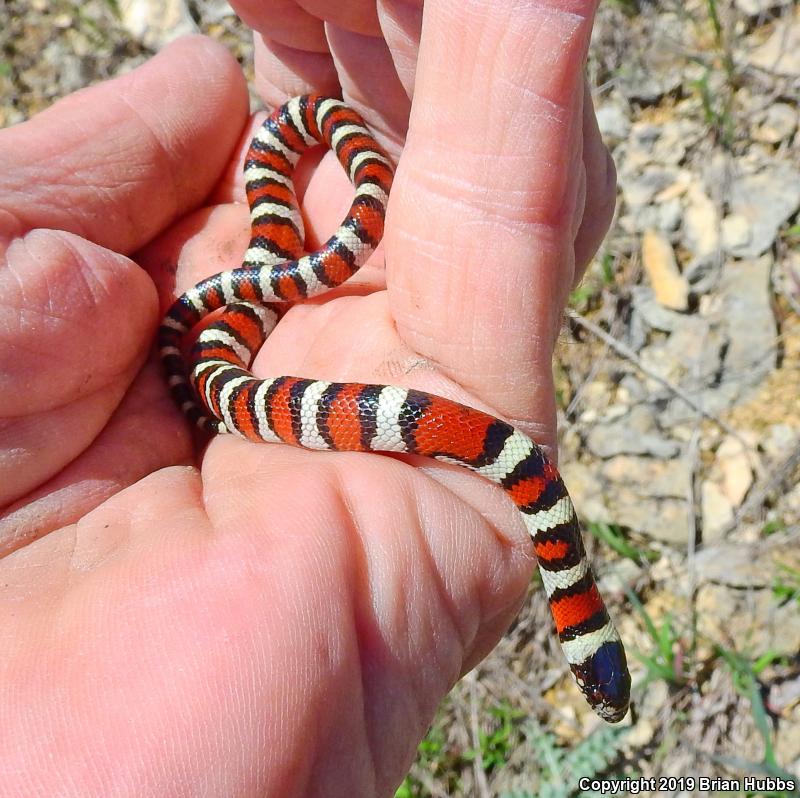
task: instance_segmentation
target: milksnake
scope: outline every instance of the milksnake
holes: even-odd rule
[[[336,99],[312,95],[294,98],[275,111],[258,130],[247,151],[244,172],[253,233],[241,267],[207,278],[179,297],[169,309],[159,329],[158,345],[173,398],[189,419],[200,428],[216,433],[231,432],[251,441],[281,442],[316,450],[413,453],[461,465],[500,485],[517,506],[534,545],[541,575],[564,654],[581,690],[597,713],[608,722],[618,722],[627,712],[630,682],[623,646],[606,610],[588,564],[575,512],[559,473],[533,441],[507,423],[475,409],[420,391],[384,385],[330,382],[286,376],[260,380],[247,371],[253,357],[275,325],[285,303],[319,295],[347,280],[366,260],[381,240],[393,166],[358,114]],[[293,170],[304,150],[323,142],[335,152],[355,187],[355,198],[344,222],[320,250],[303,256],[303,225],[292,183]],[[184,355],[184,338],[208,313],[223,308],[218,317],[201,332],[191,352],[189,374]]]

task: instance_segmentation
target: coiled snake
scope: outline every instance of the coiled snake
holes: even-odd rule
[[[573,506],[557,470],[533,441],[503,421],[461,404],[420,391],[384,385],[327,382],[288,376],[259,380],[248,371],[251,360],[277,322],[280,304],[315,296],[343,283],[363,264],[381,240],[393,166],[358,115],[340,100],[314,95],[294,98],[273,113],[262,125],[250,145],[244,167],[248,202],[251,210],[252,236],[241,267],[206,279],[176,299],[159,328],[158,343],[172,396],[195,425],[215,433],[230,432],[252,441],[282,442],[311,449],[414,453],[461,465],[500,485],[514,501],[533,540],[540,571],[563,651],[579,686],[596,712],[607,721],[616,722],[627,713],[630,683],[624,650],[592,576]],[[302,152],[320,141],[334,150],[355,187],[355,197],[345,221],[319,251],[303,256],[303,228],[291,177]],[[183,338],[206,314],[226,308],[199,336],[187,364],[183,354]]]

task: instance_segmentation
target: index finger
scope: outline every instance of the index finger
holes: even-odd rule
[[[248,101],[245,82],[238,64],[225,49],[204,37],[189,37],[177,41],[134,72],[73,94],[32,119],[0,133],[0,252],[4,251],[10,240],[38,227],[65,230],[123,254],[136,250],[172,221],[200,202],[214,185],[238,141],[248,117]]]

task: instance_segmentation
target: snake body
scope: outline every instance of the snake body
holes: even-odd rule
[[[532,440],[506,422],[462,404],[416,390],[375,384],[341,383],[291,377],[256,379],[248,370],[252,358],[272,329],[286,303],[316,296],[346,281],[367,259],[381,239],[394,168],[357,113],[337,99],[310,95],[294,98],[275,111],[258,130],[247,153],[244,170],[253,233],[242,266],[204,280],[175,300],[159,328],[158,345],[173,398],[189,419],[200,428],[217,433],[231,432],[251,441],[281,442],[316,450],[413,453],[464,466],[501,486],[515,503],[532,538],[543,583],[563,651],[578,684],[596,713],[614,723],[627,713],[630,683],[624,650],[591,574],[574,508],[558,472]],[[323,142],[335,152],[355,187],[355,198],[344,222],[319,251],[303,255],[303,225],[292,184],[293,169],[306,148]],[[210,312],[225,308],[199,336],[187,361],[183,352],[184,337]]]

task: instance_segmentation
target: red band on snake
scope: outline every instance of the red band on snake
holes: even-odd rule
[[[563,651],[579,686],[596,712],[607,721],[618,722],[628,711],[630,680],[624,650],[591,574],[574,508],[556,468],[531,439],[501,420],[461,404],[423,392],[393,386],[330,382],[292,377],[257,379],[247,370],[254,355],[275,325],[281,304],[320,294],[344,282],[363,264],[380,241],[393,173],[392,164],[358,115],[339,100],[315,95],[291,99],[264,122],[249,147],[244,169],[253,232],[242,266],[202,281],[175,301],[159,329],[158,344],[173,397],[195,425],[212,432],[230,432],[252,441],[281,442],[316,450],[414,453],[461,465],[500,485],[515,503],[533,540],[540,571]],[[292,184],[293,170],[303,151],[321,141],[334,150],[355,187],[355,197],[345,221],[319,251],[303,256],[304,231]],[[187,364],[183,351],[183,337],[211,311],[226,308],[199,336]]]

